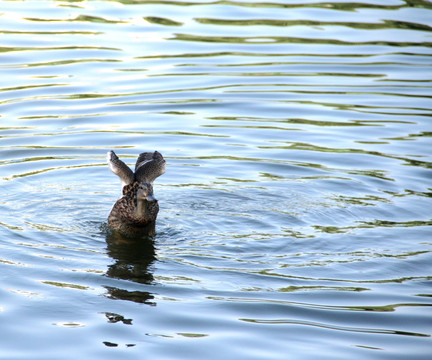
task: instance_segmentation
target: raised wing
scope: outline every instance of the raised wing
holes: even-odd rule
[[[166,162],[163,157],[162,154],[157,151],[153,152],[155,153],[148,152],[140,154],[137,160],[135,168],[135,179],[141,182],[147,182],[152,184],[154,180],[165,172]]]
[[[134,182],[134,174],[130,168],[121,160],[117,156],[114,151],[109,151],[107,154],[107,161],[110,168],[112,172],[119,176],[122,182],[122,187],[126,185],[128,185]]]

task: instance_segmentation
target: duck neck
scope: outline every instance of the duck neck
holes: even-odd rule
[[[147,207],[144,199],[138,199],[137,201],[136,212],[136,216],[139,217],[144,217],[147,211]]]

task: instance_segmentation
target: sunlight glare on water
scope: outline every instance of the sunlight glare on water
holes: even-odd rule
[[[0,1],[0,274],[0,317],[3,330],[0,351],[1,359],[69,359],[82,358],[127,359],[314,359],[318,356],[327,359],[429,359],[431,351],[432,261],[431,111],[432,7],[431,1],[266,1]],[[160,208],[154,235],[128,239],[108,231],[107,216],[121,193],[120,180],[109,171],[105,157],[112,149],[132,168],[140,152],[159,150],[167,161],[167,172],[153,184]]]

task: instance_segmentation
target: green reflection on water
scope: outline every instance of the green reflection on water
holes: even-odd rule
[[[4,177],[1,179],[6,180],[12,180],[16,178],[20,178],[29,176],[38,175],[47,172],[59,170],[83,168],[88,167],[96,167],[105,166],[105,164],[80,164],[82,165],[62,166],[47,168],[45,168],[38,170],[23,173],[19,174],[14,174],[8,177]],[[62,230],[60,229],[55,229],[58,230]],[[38,224],[34,224],[35,226]]]
[[[404,222],[395,222],[384,220],[374,220],[372,221],[358,221],[358,224],[354,226],[349,226],[341,227],[333,226],[313,225],[312,227],[317,230],[326,233],[333,234],[337,234],[346,233],[349,231],[357,229],[370,228],[384,227],[388,228],[409,227],[428,226],[432,225],[432,220],[423,221],[419,220],[410,221]],[[419,251],[417,252],[408,253],[400,254],[376,254],[376,256],[387,257],[401,258],[405,258],[408,256],[418,255],[421,254],[430,252],[428,251]],[[363,206],[365,204],[360,204]]]
[[[313,120],[298,118],[273,118],[273,119],[253,117],[246,117],[244,116],[238,117],[218,116],[216,117],[207,117],[207,119],[212,120],[225,121],[248,122],[277,122],[293,124],[303,124],[317,126],[321,127],[322,126],[380,126],[372,124],[366,123],[362,121],[352,120],[354,121],[329,121]],[[201,125],[201,127],[224,127],[224,125]]]
[[[37,63],[32,63],[26,64],[26,67],[33,67],[58,66],[69,65],[73,64],[86,63],[96,62],[100,63],[117,62],[121,62],[121,60],[109,59],[95,58],[91,58],[93,59],[86,59],[66,60],[56,61]],[[47,85],[38,85],[41,86],[49,86],[70,85],[68,84],[51,84]]]
[[[144,20],[149,21],[147,22],[152,23],[167,26],[179,26],[183,25],[183,23],[175,21],[165,18],[149,16],[150,17],[144,17]]]
[[[199,338],[208,336],[208,334],[189,333],[178,333],[176,334],[180,335],[184,337],[191,338]]]
[[[397,222],[385,220],[376,220],[369,222],[361,222],[361,224],[365,226],[376,227],[408,227],[427,226],[431,226],[432,224],[432,219],[430,220],[422,221],[418,220],[401,222]]]
[[[327,286],[291,286],[287,287],[278,289],[279,292],[288,292],[305,291],[309,290],[322,291],[352,291],[356,292],[365,291],[371,290],[369,288],[357,287],[347,287]]]
[[[106,24],[123,23],[127,23],[127,21],[111,20],[110,20],[100,17],[85,15],[79,15],[74,18],[70,19],[52,19],[30,18],[23,18],[28,21],[47,22],[84,22],[101,23]]]
[[[347,149],[340,148],[340,149],[335,148],[331,148],[304,143],[294,143],[294,142],[289,145],[271,146],[258,146],[258,148],[267,149],[307,150],[312,151],[322,152],[341,153],[353,153],[370,155],[383,157],[400,160],[401,160],[407,163],[404,165],[418,166],[426,168],[432,168],[432,163],[430,162],[423,161],[412,159],[405,157],[387,154],[381,152],[375,151],[371,151],[360,149],[355,149],[351,148]],[[381,170],[347,170],[346,172],[350,174],[371,176],[379,178],[390,181],[394,181],[394,179],[390,178],[385,175],[387,171]],[[312,164],[307,166],[314,165]]]
[[[159,59],[182,58],[199,58],[228,56],[257,57],[294,57],[331,58],[345,58],[352,59],[353,57],[358,58],[372,58],[377,56],[377,54],[363,54],[358,52],[354,54],[353,53],[347,54],[338,54],[336,55],[332,54],[310,53],[274,53],[269,51],[264,53],[258,53],[242,51],[223,51],[220,52],[181,53],[149,55],[136,57],[134,59]],[[379,55],[393,55],[416,56],[420,55],[417,53],[411,52],[405,51],[407,52],[385,52]],[[397,81],[418,82],[429,82],[432,80],[422,80],[410,79],[408,80],[399,80]],[[421,54],[422,57],[431,57],[432,54]],[[387,81],[395,81],[392,79],[387,79]],[[328,87],[328,85],[316,85],[319,86],[324,86]],[[357,87],[362,85],[354,85]],[[347,84],[346,86],[351,86]]]
[[[358,46],[365,45],[395,46],[402,47],[415,46],[432,47],[432,42],[402,41],[386,41],[382,40],[378,41],[348,41],[333,39],[301,38],[297,37],[275,36],[251,36],[247,37],[231,36],[230,37],[224,36],[205,36],[189,34],[177,33],[167,40],[175,40],[193,42],[227,43],[248,44],[262,44],[273,43],[278,44],[282,43],[293,44],[322,44]]]
[[[53,31],[20,31],[4,30],[0,30],[0,34],[16,34],[47,35],[57,36],[60,35],[99,35],[103,34],[102,32],[90,31],[57,31],[59,30]]]
[[[263,19],[250,19],[242,20],[238,19],[234,20],[207,18],[195,18],[195,21],[202,24],[237,26],[254,26],[258,25],[286,27],[293,26],[342,26],[357,29],[368,29],[372,30],[381,29],[406,29],[426,31],[432,31],[432,27],[423,24],[400,21],[384,20],[380,23],[340,22],[315,21],[307,20],[285,20]]]
[[[406,1],[400,5],[385,5],[369,3],[351,2],[331,2],[303,3],[300,2],[291,4],[274,2],[260,2],[219,0],[207,2],[193,1],[182,1],[168,0],[164,1],[156,0],[117,0],[115,1],[127,5],[151,4],[158,5],[180,6],[187,7],[185,6],[219,5],[243,7],[262,8],[290,9],[301,8],[317,8],[332,9],[342,11],[355,11],[359,9],[368,9],[397,10],[405,7],[409,7],[413,6],[423,8],[432,8],[431,4],[424,0],[414,0]]]
[[[67,288],[81,290],[87,290],[90,288],[87,286],[80,285],[74,284],[61,282],[49,281],[40,281],[44,284],[50,285],[63,288]]]
[[[61,46],[57,47],[0,47],[0,53],[4,52],[21,51],[41,51],[66,50],[64,51],[71,50],[99,50],[118,51],[122,51],[122,49],[116,48],[106,47],[84,46]]]

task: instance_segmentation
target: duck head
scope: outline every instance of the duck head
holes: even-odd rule
[[[158,212],[158,200],[154,197],[153,192],[153,186],[149,183],[139,183],[136,193],[136,203],[135,214],[137,218],[151,219],[151,218],[155,217],[155,211]]]

